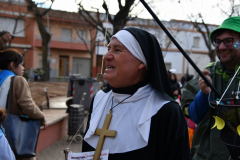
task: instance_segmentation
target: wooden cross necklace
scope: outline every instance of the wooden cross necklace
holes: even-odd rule
[[[99,159],[102,149],[104,143],[105,137],[115,137],[117,133],[117,131],[113,130],[108,130],[108,128],[110,124],[112,117],[112,113],[111,115],[113,108],[114,108],[120,104],[124,101],[132,96],[132,95],[124,99],[120,102],[114,106],[109,110],[109,114],[107,114],[103,125],[102,129],[98,129],[98,128],[96,129],[94,135],[98,135],[100,136],[98,142],[94,155],[93,160],[99,160]],[[112,98],[112,106],[113,104],[113,96]]]

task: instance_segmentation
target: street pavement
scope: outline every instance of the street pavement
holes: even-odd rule
[[[66,140],[70,137],[68,135],[65,135],[64,138],[58,141],[36,154],[36,159],[39,160],[65,160],[65,155],[63,152],[64,149],[69,148],[70,151],[75,152],[81,152],[82,148],[82,142],[78,143],[77,144],[74,140],[73,142],[72,140],[71,145],[69,141]],[[50,99],[50,105],[51,115],[52,117],[55,116],[53,110],[51,109],[58,110],[63,110],[67,109],[66,102],[69,98],[65,97],[60,97],[56,98]],[[45,103],[46,105],[46,102],[43,102],[43,103],[44,112],[47,112],[46,106],[44,106]],[[84,124],[84,128],[86,127],[87,119]],[[87,111],[85,111],[85,116],[87,113]],[[68,128],[66,125],[66,129],[68,130]],[[67,132],[65,133],[67,134]]]
[[[70,151],[75,152],[81,152],[82,148],[82,143],[77,143],[73,141],[70,146],[69,145],[69,143],[71,143],[67,141],[68,136],[66,135],[64,138],[58,141],[49,147],[36,154],[36,156],[37,160],[65,160],[65,154],[63,152],[64,149],[68,147],[69,146],[69,149]]]

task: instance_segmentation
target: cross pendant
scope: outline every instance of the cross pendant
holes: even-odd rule
[[[108,130],[108,128],[110,124],[112,116],[111,111],[110,109],[109,114],[107,114],[103,125],[102,129],[98,129],[98,128],[96,129],[94,135],[98,135],[100,136],[99,139],[94,155],[93,160],[99,160],[99,159],[102,149],[104,143],[105,137],[115,137],[117,133],[117,131],[113,130]]]

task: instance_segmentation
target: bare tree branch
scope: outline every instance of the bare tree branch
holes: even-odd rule
[[[90,74],[92,77],[92,70],[93,56],[95,52],[94,53],[95,49],[95,45],[96,45],[95,43],[97,34],[96,30],[94,33],[94,28],[92,27],[89,28],[89,24],[85,24],[81,18],[79,16],[79,20],[82,28],[83,27],[85,29],[82,29],[90,34],[90,46],[86,39],[86,37],[83,37],[83,36],[79,34],[78,27],[76,23],[73,24],[74,28],[77,33],[79,38],[83,41],[85,46],[87,50],[90,54],[91,58],[91,66],[90,64],[91,68],[91,74]]]
[[[217,5],[219,9],[220,9],[223,14],[229,17],[235,16],[239,16],[240,14],[240,5],[235,3],[238,3],[234,0],[229,0],[229,3],[227,4],[231,5],[226,9],[227,8],[223,9],[222,3],[218,3]]]
[[[51,39],[51,36],[46,29],[42,19],[43,15],[47,13],[51,8],[52,4],[51,4],[49,8],[47,9],[42,13],[40,11],[38,7],[39,4],[34,2],[31,0],[26,0],[27,4],[28,3],[27,7],[28,11],[32,13],[34,16],[37,22],[39,31],[41,35],[42,41],[42,63],[43,69],[45,72],[43,76],[43,80],[46,81],[50,79],[49,74],[50,70],[48,60],[48,45]],[[51,1],[53,4],[54,0],[51,0]]]
[[[42,17],[43,16],[50,11],[53,4],[54,0],[51,0],[52,3],[51,4],[48,9],[47,9],[42,13]]]
[[[118,0],[118,4],[119,10],[116,14],[117,15],[111,15],[110,16],[109,11],[106,1],[104,0],[102,6],[105,11],[106,18],[107,17],[108,17],[108,21],[112,24],[113,28],[113,33],[109,33],[107,30],[107,34],[106,38],[109,43],[111,35],[114,34],[120,30],[126,25],[127,21],[137,18],[137,15],[133,16],[129,15],[132,10],[136,5],[134,5],[135,0],[126,0],[124,6],[121,2],[121,0]],[[90,12],[86,11],[81,2],[79,4],[78,2],[79,10],[79,14],[88,22],[99,31],[105,34],[106,30],[106,29],[103,25],[104,21],[105,22],[107,21],[101,18],[103,17],[100,17],[104,14],[100,14],[98,8],[96,14],[96,16],[95,17],[91,16]],[[139,3],[140,2],[136,3],[139,4]]]
[[[104,27],[102,22],[100,16],[99,10],[97,10],[97,11],[96,15],[97,14],[96,18],[92,17],[90,13],[91,12],[86,11],[81,3],[78,4],[80,9],[79,8],[79,13],[84,20],[88,22],[90,25],[94,27],[98,30],[104,34],[106,31],[105,27]],[[107,30],[107,35],[106,37],[107,41],[110,41],[111,33],[110,34]]]
[[[11,9],[12,15],[15,20],[15,21],[12,33],[15,34],[19,33],[25,30],[30,24],[30,23],[23,29],[20,31],[16,32],[17,27],[18,23],[19,20],[24,17],[29,13],[27,12],[23,14],[21,11],[21,7],[22,6],[18,5],[18,15],[15,15],[15,11],[14,13],[12,2],[9,0],[8,3]],[[8,47],[6,48],[10,48],[11,46],[11,39],[8,44]]]
[[[188,16],[195,28],[202,36],[204,40],[206,47],[208,48],[209,54],[208,53],[211,62],[214,62],[215,60],[215,52],[213,48],[212,50],[212,46],[210,38],[209,38],[211,30],[210,32],[209,27],[206,23],[205,24],[203,17],[201,13],[198,13],[197,16],[191,15],[192,16]]]

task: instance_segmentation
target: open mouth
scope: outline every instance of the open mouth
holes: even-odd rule
[[[107,66],[107,69],[114,69],[116,67],[111,66]]]
[[[231,50],[228,50],[224,49],[226,50],[221,50],[217,51],[220,53],[218,54],[224,56],[227,55],[231,53]]]
[[[230,53],[228,52],[224,53],[219,53],[222,55],[226,55]]]

